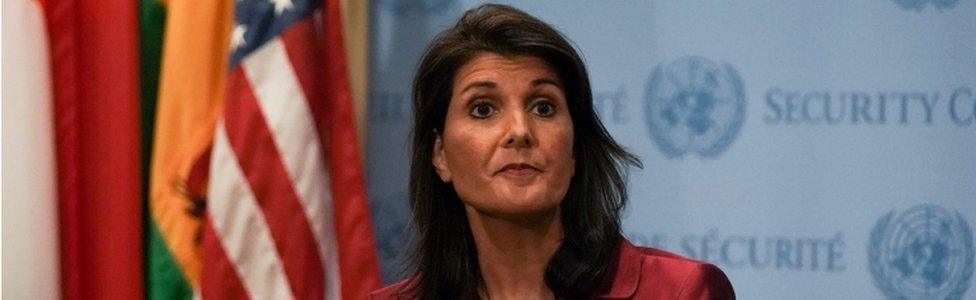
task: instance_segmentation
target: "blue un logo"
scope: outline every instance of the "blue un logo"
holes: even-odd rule
[[[960,0],[892,0],[904,9],[909,10],[921,11],[925,7],[930,4],[940,10],[953,8]]]
[[[974,255],[973,234],[967,220],[957,212],[953,213],[936,205],[922,204],[911,208],[899,215],[892,211],[878,220],[871,233],[868,251],[869,267],[876,285],[887,297],[894,299],[960,299],[971,284],[974,267]]]
[[[738,134],[745,119],[745,101],[744,90],[741,78],[732,66],[728,64],[719,65],[702,57],[692,56],[679,59],[667,65],[658,65],[654,70],[647,84],[645,100],[645,120],[652,139],[663,153],[670,158],[679,158],[689,153],[694,153],[701,157],[713,157],[723,152]]]

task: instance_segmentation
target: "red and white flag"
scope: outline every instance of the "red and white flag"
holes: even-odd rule
[[[200,292],[204,298],[309,299],[362,299],[380,285],[378,265],[373,244],[355,128],[342,41],[339,1],[277,0],[240,0],[235,3],[235,24],[232,30],[227,95],[222,118],[218,122],[210,159],[207,218],[202,240],[203,263]]]

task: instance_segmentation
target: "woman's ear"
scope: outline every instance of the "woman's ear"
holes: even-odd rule
[[[435,142],[432,163],[437,173],[443,182],[451,182],[451,174],[445,154],[444,149],[444,144],[440,134],[437,133]]]

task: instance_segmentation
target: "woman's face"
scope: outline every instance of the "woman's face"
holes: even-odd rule
[[[452,92],[443,132],[436,141],[433,163],[438,175],[446,182],[451,182],[459,196],[467,206],[480,212],[499,216],[531,214],[555,210],[566,194],[574,171],[575,161],[573,155],[573,126],[563,88],[556,75],[541,59],[523,56],[506,57],[486,52],[476,57],[460,68],[454,79]]]

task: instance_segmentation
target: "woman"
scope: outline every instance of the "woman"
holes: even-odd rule
[[[571,298],[696,299],[735,298],[729,281],[717,267],[654,249],[634,247],[620,235],[620,215],[627,197],[622,171],[628,166],[641,167],[639,160],[616,143],[600,122],[592,106],[592,96],[586,70],[577,52],[557,31],[536,18],[508,6],[486,5],[467,11],[457,24],[439,35],[429,47],[420,64],[413,86],[414,124],[410,185],[412,220],[418,235],[411,261],[412,278],[372,293],[373,299],[538,299]]]

